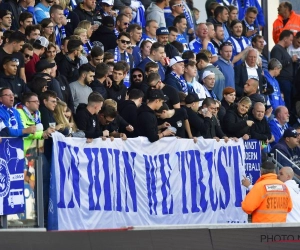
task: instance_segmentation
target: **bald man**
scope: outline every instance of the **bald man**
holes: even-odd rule
[[[254,78],[250,78],[245,82],[243,92],[244,90],[244,95],[250,98],[252,102],[252,107],[257,102],[259,102],[264,103],[265,101],[263,95],[259,94],[259,84],[258,80]]]
[[[252,114],[249,115],[249,119],[253,121],[254,121],[254,125],[250,128],[251,139],[256,139],[264,142],[268,144],[274,141],[274,137],[271,133],[270,128],[267,121],[265,117],[265,108],[264,104],[260,102],[256,102],[253,107]]]
[[[281,181],[285,183],[289,190],[293,205],[293,207],[290,213],[288,213],[286,222],[300,222],[300,191],[299,186],[293,178],[294,176],[294,172],[292,168],[290,167],[284,167],[280,169],[278,177]]]

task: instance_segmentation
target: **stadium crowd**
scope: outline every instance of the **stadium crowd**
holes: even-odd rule
[[[237,138],[261,140],[263,153],[279,151],[299,166],[300,162],[300,69],[300,16],[293,11],[290,2],[281,2],[278,8],[278,16],[273,25],[273,39],[276,45],[266,54],[264,49],[266,42],[260,33],[266,21],[261,8],[256,0],[246,1],[248,6],[241,5],[241,1],[217,1],[207,0],[205,4],[208,18],[206,23],[198,23],[200,12],[194,5],[193,0],[99,0],[84,0],[80,3],[73,0],[43,0],[39,2],[32,0],[2,0],[0,7],[0,62],[0,136],[24,137],[25,151],[34,139],[44,139],[44,186],[49,187],[52,144],[51,133],[58,131],[67,136],[87,138],[88,142],[95,138],[120,138],[125,139],[145,135],[151,143],[167,136],[194,139],[200,137],[226,141]],[[277,160],[283,165],[292,167],[296,175],[300,176],[300,171],[279,155]],[[49,188],[44,188],[44,200],[48,201]]]

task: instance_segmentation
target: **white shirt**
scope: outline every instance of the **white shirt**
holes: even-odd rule
[[[292,199],[293,207],[290,213],[288,213],[287,217],[286,222],[300,222],[300,190],[298,184],[293,180],[289,180],[285,182],[286,187],[287,186],[290,193],[291,199]]]
[[[246,67],[248,75],[248,79],[253,78],[257,79],[258,81],[259,79],[257,71],[257,64],[255,67],[251,67],[245,62]]]

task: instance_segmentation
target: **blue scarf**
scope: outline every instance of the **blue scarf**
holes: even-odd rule
[[[62,26],[59,28],[57,24],[55,27],[55,42],[59,47],[60,48],[62,43],[62,39],[66,37],[66,32],[64,26]]]
[[[179,77],[173,70],[170,74],[175,77],[178,82],[180,83],[182,89],[182,93],[183,92],[186,94],[188,94],[188,86],[186,81],[183,76],[181,76]]]
[[[188,7],[186,3],[187,2],[183,2],[184,7],[183,9],[184,13],[187,23],[188,27],[194,29],[194,26],[193,19],[190,12]]]
[[[83,45],[83,48],[87,55],[90,54],[92,47],[93,49],[93,45],[89,40],[87,43]]]
[[[121,58],[121,54],[119,49],[118,46],[117,46],[114,51],[114,61],[115,63],[122,60]],[[128,89],[130,85],[129,74],[128,72],[124,79],[124,84]],[[130,66],[130,61],[128,53],[125,50],[124,55],[125,53],[125,58],[126,64],[127,62]]]
[[[114,27],[114,32],[117,38],[118,38],[119,34],[119,31],[115,28]]]
[[[2,103],[0,101],[0,107],[4,108],[9,114],[10,118],[9,119],[9,128],[16,129],[18,129],[18,126],[16,118],[13,111],[13,108],[9,108]]]

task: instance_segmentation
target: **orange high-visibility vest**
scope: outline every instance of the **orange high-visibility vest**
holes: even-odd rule
[[[277,174],[265,174],[259,178],[242,203],[242,209],[248,214],[252,214],[252,222],[254,223],[265,222],[263,223],[272,222],[286,222],[287,213],[291,211],[292,207],[292,202],[289,191],[285,184],[277,179]]]
[[[297,14],[293,11],[291,11],[291,14],[288,21],[284,27],[283,24],[283,20],[282,16],[278,15],[278,18],[274,21],[273,26],[273,39],[276,45],[278,43],[280,34],[283,30],[291,30],[295,36],[297,32],[300,31],[300,15]]]

